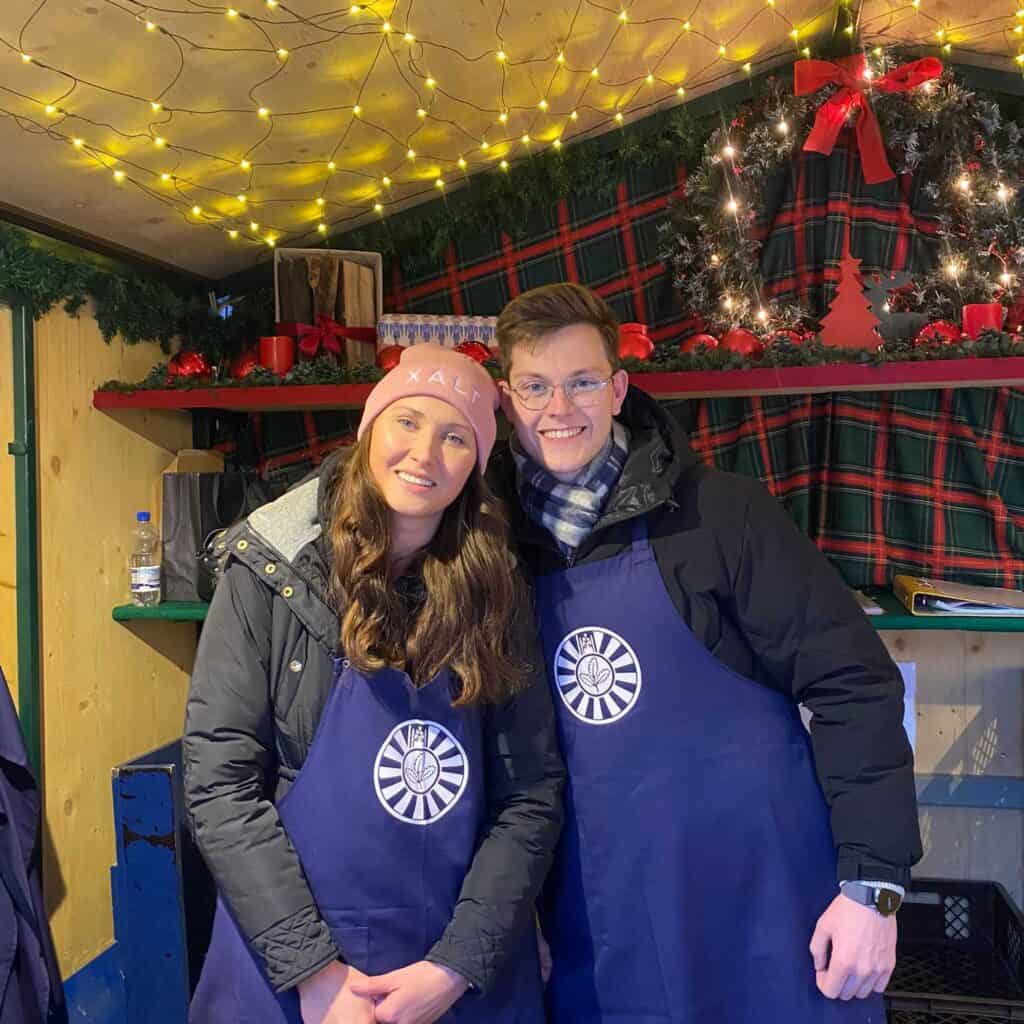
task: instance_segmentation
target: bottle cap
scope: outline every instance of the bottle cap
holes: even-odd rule
[[[139,511],[136,516],[137,522],[150,522],[150,513],[147,511]]]

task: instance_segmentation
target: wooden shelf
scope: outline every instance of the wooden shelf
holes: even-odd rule
[[[806,367],[759,368],[746,370],[636,373],[631,376],[632,384],[659,398],[700,398],[811,393],[998,386],[1024,386],[1024,356],[998,358],[958,359],[875,365],[847,364]],[[267,387],[226,387],[126,392],[96,391],[93,397],[94,407],[101,410],[144,409],[184,410],[211,409],[242,411],[304,410],[358,408],[363,404],[373,384],[344,385],[286,385]]]
[[[1024,615],[1007,617],[959,616],[912,616],[890,592],[871,593],[886,613],[867,617],[877,630],[929,630],[987,632],[1024,632]],[[166,602],[152,607],[125,605],[113,608],[113,618],[117,621],[141,620],[188,621],[201,621],[205,619],[209,605],[203,602]]]
[[[142,607],[131,604],[114,607],[112,614],[113,619],[120,622],[142,620],[181,621],[201,621],[205,619],[209,605],[205,602],[164,602],[154,606]]]

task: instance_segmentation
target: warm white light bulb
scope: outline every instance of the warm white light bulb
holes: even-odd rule
[[[384,207],[379,202],[374,205],[374,211],[379,214],[382,214]]]
[[[735,155],[735,148],[731,145],[727,144],[722,150],[722,154],[728,159],[732,159]]]
[[[732,213],[736,213],[739,206],[738,202],[734,199],[730,199],[726,205],[727,210]]]
[[[460,169],[465,169],[467,166],[467,162],[464,158],[460,156],[457,163]]]
[[[777,124],[777,129],[780,134],[784,135],[788,134],[789,128],[788,121],[782,120]]]

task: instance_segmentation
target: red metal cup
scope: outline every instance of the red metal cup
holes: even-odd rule
[[[962,309],[963,332],[973,339],[977,339],[985,329],[1001,330],[1005,310],[1000,302],[987,303],[965,304]]]
[[[279,376],[283,376],[293,367],[295,360],[295,339],[286,335],[259,337],[259,364]]]

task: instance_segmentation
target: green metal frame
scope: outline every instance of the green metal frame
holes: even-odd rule
[[[15,459],[16,576],[18,712],[30,760],[37,779],[41,778],[42,757],[40,658],[37,460],[34,355],[34,325],[28,306],[16,296],[0,295],[0,299],[12,309],[13,341],[14,439],[8,443],[8,451]]]

